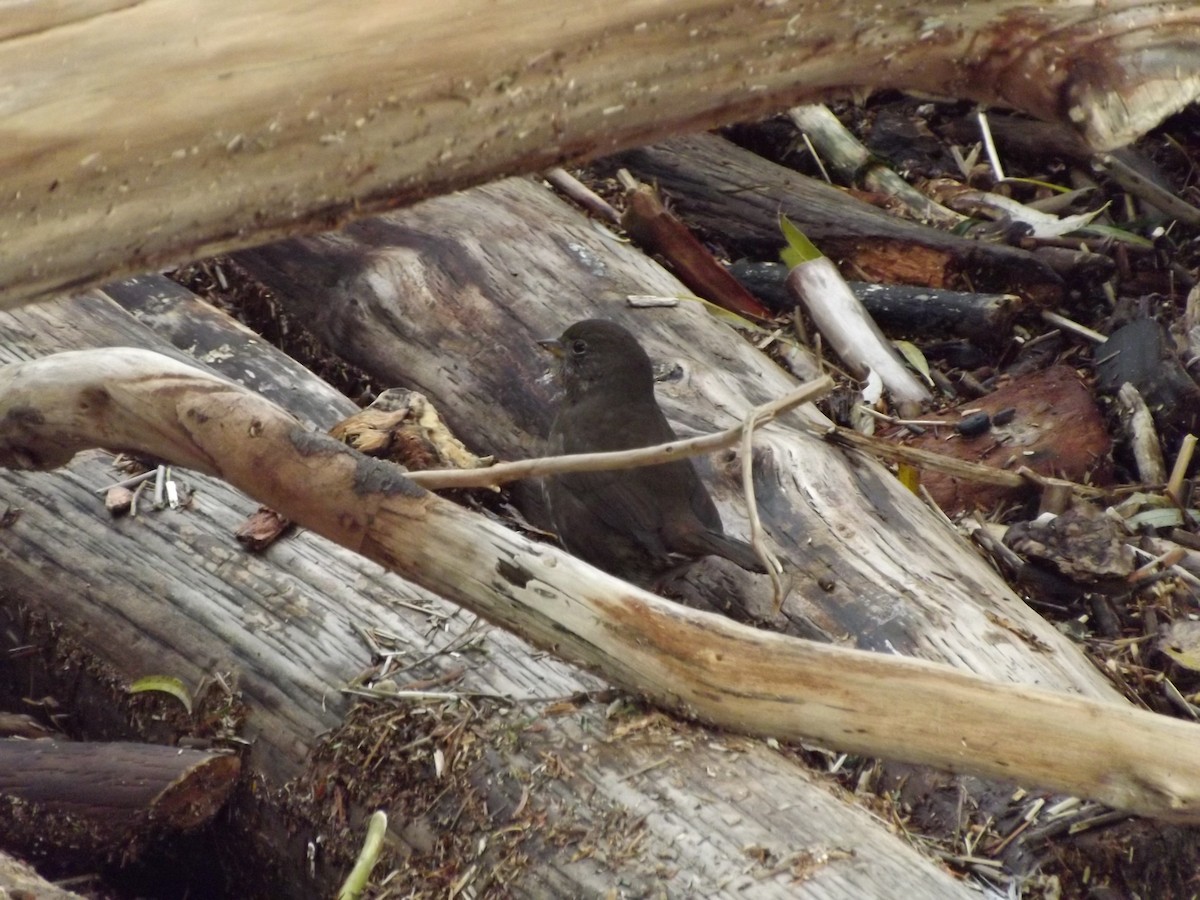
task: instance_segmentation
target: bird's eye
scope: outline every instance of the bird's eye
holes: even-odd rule
[[[587,345],[585,341],[578,338],[571,343],[570,348],[572,353],[577,356],[583,355],[587,349]]]

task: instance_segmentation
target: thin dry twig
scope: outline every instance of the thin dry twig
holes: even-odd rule
[[[1048,310],[1042,312],[1041,316],[1043,320],[1061,329],[1098,344],[1102,344],[1108,340],[1107,336],[1059,314]]]
[[[956,459],[935,452],[893,443],[883,439],[863,434],[841,426],[832,426],[821,431],[821,436],[831,443],[857,448],[889,461],[907,463],[919,468],[935,471],[965,480],[1011,488],[1022,488],[1032,482],[1043,486],[1049,479],[1025,468],[1014,472],[979,463]],[[1064,481],[1077,496],[1086,497],[1102,496],[1107,492],[1093,486]]]
[[[560,166],[544,171],[543,177],[553,186],[582,207],[608,223],[619,225],[621,220],[620,213],[609,203]]]
[[[750,533],[750,543],[756,555],[763,564],[772,581],[774,612],[776,616],[780,611],[786,596],[780,572],[781,567],[777,558],[771,553],[763,539],[763,529],[758,512],[753,481],[753,453],[752,442],[753,432],[757,425],[757,417],[758,407],[748,413],[742,425],[742,475],[743,491],[747,505]]]
[[[485,469],[456,470],[444,469],[408,473],[407,478],[430,490],[457,488],[489,488],[519,479],[582,471],[603,471],[642,467],[714,451],[735,445],[741,439],[744,423],[723,431],[686,440],[631,450],[541,458],[499,464]],[[757,427],[767,423],[783,413],[800,405],[820,398],[832,389],[832,379],[824,376],[804,384],[783,397],[755,408],[750,413]]]
[[[1005,181],[1005,175],[994,141],[986,113],[981,110],[977,113],[977,119],[980,129],[985,151],[992,169],[996,181]]]

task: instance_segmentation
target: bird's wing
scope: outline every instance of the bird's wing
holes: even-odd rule
[[[587,517],[614,531],[632,536],[652,555],[666,556],[668,549],[662,539],[664,528],[662,497],[689,497],[695,473],[688,462],[682,468],[675,464],[620,470],[570,473],[554,477],[549,493],[555,508],[555,519],[568,512],[571,517]],[[584,403],[557,420],[552,432],[551,451],[569,453],[604,452],[671,441],[676,437],[655,403],[652,407],[625,405],[604,409]],[[630,438],[630,420],[637,421],[642,440]]]

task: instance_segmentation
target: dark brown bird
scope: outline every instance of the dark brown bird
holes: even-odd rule
[[[683,459],[657,465],[625,470],[563,474],[546,479],[544,490],[554,528],[568,551],[601,569],[631,581],[648,584],[686,559],[718,554],[747,570],[765,572],[749,544],[725,536],[719,513],[690,459]],[[673,441],[677,438],[655,399],[652,363],[634,336],[624,328],[607,320],[591,319],[572,324],[559,339],[538,342],[559,357],[565,396],[550,431],[549,452],[554,455],[623,450]]]

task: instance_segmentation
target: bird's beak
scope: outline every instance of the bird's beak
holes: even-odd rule
[[[557,358],[562,358],[564,354],[564,347],[560,340],[556,339],[537,340],[538,345],[552,354]]]

